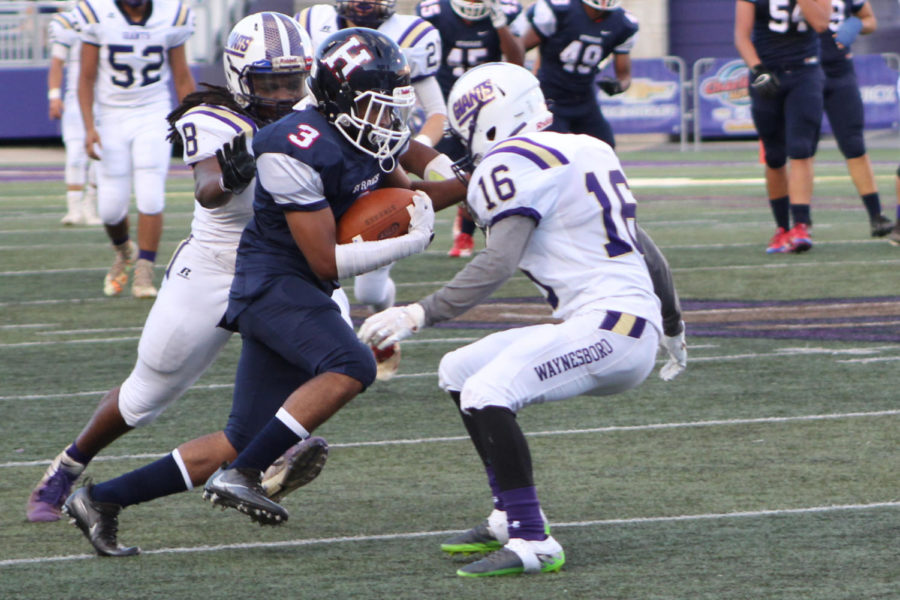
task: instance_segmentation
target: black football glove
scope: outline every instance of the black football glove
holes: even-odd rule
[[[619,80],[611,78],[602,78],[596,82],[597,86],[605,93],[610,96],[616,95],[621,93],[625,90]]]
[[[755,89],[760,96],[764,98],[774,98],[778,93],[780,84],[777,76],[761,64],[758,64],[750,70],[750,86]]]
[[[256,174],[255,159],[247,149],[245,133],[235,137],[231,144],[226,143],[222,148],[216,151],[216,157],[222,173],[222,184],[225,190],[238,194],[245,190]]]

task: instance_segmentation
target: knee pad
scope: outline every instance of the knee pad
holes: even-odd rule
[[[858,158],[866,154],[864,137],[862,131],[855,131],[855,132],[841,139],[837,140],[841,152],[847,160]]]
[[[65,177],[65,184],[73,186],[84,186],[87,180],[88,158],[83,149],[79,150],[71,149],[70,151],[67,147],[66,154]]]
[[[130,198],[130,191],[127,177],[110,177],[102,173],[99,176],[97,192],[98,213],[104,224],[111,225],[120,223],[127,217]]]
[[[764,155],[766,166],[773,169],[779,169],[785,166],[787,160],[787,156],[783,148],[777,147],[772,147],[764,145]]]
[[[131,427],[142,427],[153,422],[170,406],[172,402],[183,394],[190,384],[184,385],[180,378],[172,378],[151,368],[138,359],[134,369],[127,379],[121,385],[118,402],[119,411],[127,425]]]
[[[136,168],[134,172],[134,180],[136,204],[138,212],[148,215],[156,215],[162,213],[165,207],[165,172],[160,173],[159,171],[155,170]]]
[[[804,159],[813,157],[815,155],[817,146],[817,140],[799,140],[797,141],[789,142],[787,150],[788,156],[792,159]]]

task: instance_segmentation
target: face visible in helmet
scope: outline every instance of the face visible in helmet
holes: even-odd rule
[[[396,5],[396,0],[336,0],[336,10],[343,19],[350,22],[353,26],[373,28],[377,28],[395,13]]]
[[[406,59],[395,42],[378,31],[362,28],[352,28],[339,31],[325,40],[318,50],[315,75],[310,84],[320,111],[355,148],[378,159],[386,172],[393,170],[395,156],[402,150],[410,136],[408,121],[415,103],[415,95],[410,83],[410,71]]]
[[[451,9],[460,17],[466,20],[475,21],[487,18],[489,14],[489,7],[481,0],[450,0]]]
[[[306,83],[312,64],[311,42],[306,31],[295,21],[282,13],[262,12],[245,17],[235,25],[229,36],[224,53],[225,72],[228,88],[237,103],[259,122],[266,123],[274,121],[288,113],[297,102],[307,95]]]

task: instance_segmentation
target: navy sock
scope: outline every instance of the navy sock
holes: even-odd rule
[[[534,486],[532,486],[499,492],[506,509],[508,527],[510,536],[527,540],[541,541],[547,538],[545,527],[540,510],[540,503]]]
[[[461,223],[461,227],[460,229],[461,233],[464,233],[469,235],[473,235],[476,227],[474,221],[470,219],[463,218]]]
[[[65,451],[68,456],[77,462],[86,465],[91,461],[94,455],[88,455],[84,453],[79,450],[74,442],[73,442]]]
[[[274,416],[267,425],[261,430],[228,468],[251,468],[262,471],[269,466],[288,449],[302,439],[278,418]]]
[[[782,228],[786,231],[790,229],[790,205],[788,196],[777,198],[769,199],[770,206],[777,226]]]
[[[810,211],[810,205],[806,204],[790,204],[790,210],[795,224],[803,223],[809,226],[812,226]]]
[[[861,196],[862,201],[871,220],[877,217],[881,214],[881,207],[879,194],[876,192]]]
[[[172,494],[188,490],[181,472],[171,452],[161,459],[111,480],[95,485],[92,490],[92,498],[97,501],[118,504],[124,507]]]
[[[147,260],[151,262],[155,262],[155,260],[157,253],[156,251],[152,251],[141,249],[139,248],[138,259],[142,259]]]
[[[129,241],[130,237],[126,234],[125,238],[111,240],[113,245],[116,246],[121,246],[121,245],[126,243]]]

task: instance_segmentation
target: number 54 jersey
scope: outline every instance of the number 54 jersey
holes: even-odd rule
[[[537,224],[518,266],[538,287],[558,318],[567,319],[577,312],[594,308],[620,311],[645,318],[661,332],[660,306],[636,235],[636,203],[618,159],[610,146],[590,136],[549,132],[535,132],[510,138],[495,145],[478,166],[471,178],[467,199],[470,211],[478,224],[488,229],[503,218],[518,215],[532,218]]]
[[[134,22],[125,15],[113,0],[80,0],[76,8],[83,23],[82,42],[100,47],[95,98],[102,106],[133,107],[157,103],[170,103],[169,83],[171,75],[168,59],[168,51],[187,42],[194,30],[193,13],[187,5],[174,0],[156,0],[152,2],[150,15],[142,21]]]

